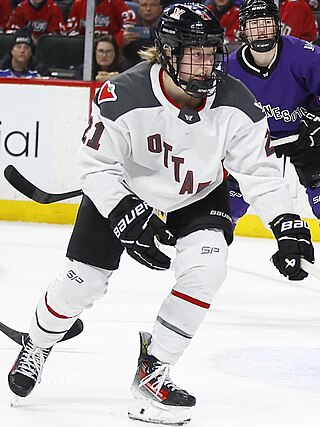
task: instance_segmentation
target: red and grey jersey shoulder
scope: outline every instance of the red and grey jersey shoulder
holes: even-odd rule
[[[121,116],[136,109],[141,109],[157,107],[161,105],[153,93],[150,72],[151,65],[144,62],[122,73],[118,76],[105,83],[98,92],[95,97],[94,102],[99,108],[102,116],[114,121]]]
[[[220,80],[217,85],[216,95],[210,109],[226,107],[231,107],[243,113],[254,122],[260,122],[265,116],[262,110],[260,103],[258,103],[250,90],[240,81],[229,75],[222,74]]]

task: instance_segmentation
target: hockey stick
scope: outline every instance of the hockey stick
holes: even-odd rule
[[[45,191],[40,189],[33,184],[26,178],[12,165],[8,165],[5,169],[4,174],[5,178],[14,188],[29,198],[40,204],[48,204],[60,201],[79,196],[83,194],[82,190],[76,190],[64,193],[55,194],[49,193]],[[294,142],[298,139],[298,135],[292,135],[287,137],[278,139],[278,140],[271,141],[271,147],[275,147],[281,145]]]
[[[82,190],[77,190],[63,193],[55,194],[49,193],[40,189],[33,184],[29,181],[22,175],[19,172],[13,165],[8,165],[4,171],[4,175],[7,181],[17,190],[29,198],[40,204],[48,204],[60,201],[79,196],[83,194]]]
[[[28,333],[18,331],[11,328],[0,322],[0,331],[1,331],[11,339],[17,343],[18,344],[23,345],[23,343],[25,339],[28,335]],[[78,335],[82,332],[83,328],[83,322],[79,319],[76,320],[76,321],[66,333],[60,341],[65,341],[74,337]]]
[[[299,135],[295,134],[297,135],[292,135],[287,137],[276,139],[278,140],[272,140],[270,146],[273,147],[274,147],[290,143],[295,142],[299,137]]]
[[[313,264],[303,258],[301,258],[301,268],[306,272],[312,275],[318,279],[320,279],[320,268],[319,268]]]

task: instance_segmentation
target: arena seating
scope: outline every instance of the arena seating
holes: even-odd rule
[[[58,78],[72,78],[75,68],[83,63],[84,51],[84,36],[76,36],[72,37],[57,35],[42,35],[39,39],[36,51],[36,60],[44,64],[48,67],[51,77]]]
[[[2,58],[9,52],[14,39],[14,35],[10,34],[2,33],[0,33],[0,59],[4,59]]]

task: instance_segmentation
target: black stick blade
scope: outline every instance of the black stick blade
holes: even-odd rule
[[[12,165],[8,165],[5,169],[4,171],[4,175],[7,181],[17,190],[32,200],[36,187],[19,173],[17,169]]]
[[[21,332],[20,332],[13,329],[0,322],[0,331],[1,331],[11,339],[14,341],[18,344],[23,345],[23,338],[24,338],[29,334]]]
[[[4,175],[7,181],[18,191],[30,199],[38,203],[43,204],[48,204],[60,201],[79,196],[83,194],[82,190],[76,190],[68,192],[56,194],[49,193],[40,189],[33,184],[29,181],[12,165],[8,165],[4,171]]]
[[[65,341],[75,337],[76,336],[80,334],[83,330],[84,326],[82,321],[80,320],[82,319],[77,319],[76,321],[66,333],[60,341]]]
[[[0,322],[0,331],[1,331],[11,339],[18,344],[23,345],[23,343],[25,339],[28,335],[27,333],[18,331],[11,328]],[[79,319],[78,318],[75,322],[59,342],[65,341],[70,339],[78,335],[82,332],[83,328],[83,322]]]

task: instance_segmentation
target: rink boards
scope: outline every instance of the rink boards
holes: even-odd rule
[[[12,164],[28,179],[45,191],[56,193],[78,189],[75,157],[89,116],[91,100],[99,84],[92,82],[79,82],[56,80],[19,80],[18,84],[16,79],[3,79],[0,83],[1,98],[7,102],[2,104],[0,120],[0,168],[2,172],[8,164]],[[0,178],[0,220],[42,222],[49,223],[70,224],[74,222],[80,198],[72,199],[66,202],[47,205],[40,205],[29,201],[8,184],[1,173]],[[286,165],[286,174],[297,213],[301,214],[309,222],[314,240],[320,241],[318,221],[313,218],[304,190],[299,184],[291,165]],[[238,224],[236,234],[255,237],[271,237],[271,233],[267,231],[253,211],[249,210],[248,214]]]

